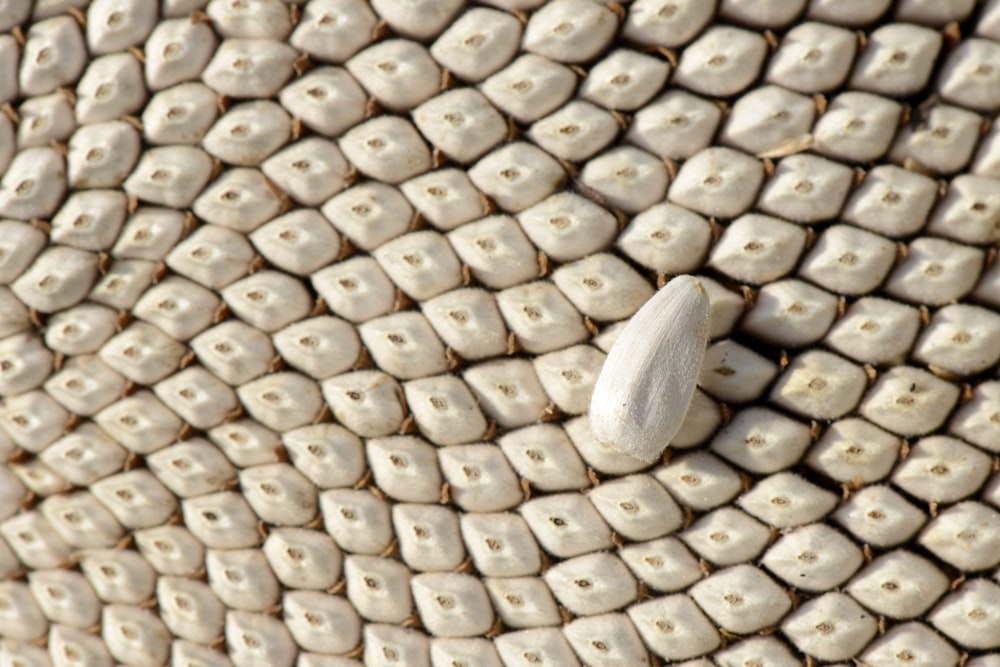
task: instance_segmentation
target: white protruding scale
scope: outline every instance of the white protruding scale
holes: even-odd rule
[[[590,424],[596,438],[619,451],[643,460],[653,461],[664,450],[679,430],[699,376],[709,333],[709,298],[699,280],[691,276],[678,276],[655,295],[633,316],[612,347],[595,386],[590,407]]]

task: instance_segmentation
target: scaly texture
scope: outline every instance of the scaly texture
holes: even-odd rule
[[[1000,265],[995,261],[1000,232],[1000,1],[986,0],[328,0],[0,0],[0,663],[25,665],[474,666],[685,664],[694,667],[836,663],[994,667],[1000,662],[1000,382]],[[650,463],[617,453],[592,436],[586,409],[606,355],[631,316],[681,273],[695,276],[709,297],[709,345],[688,414],[660,460]]]

